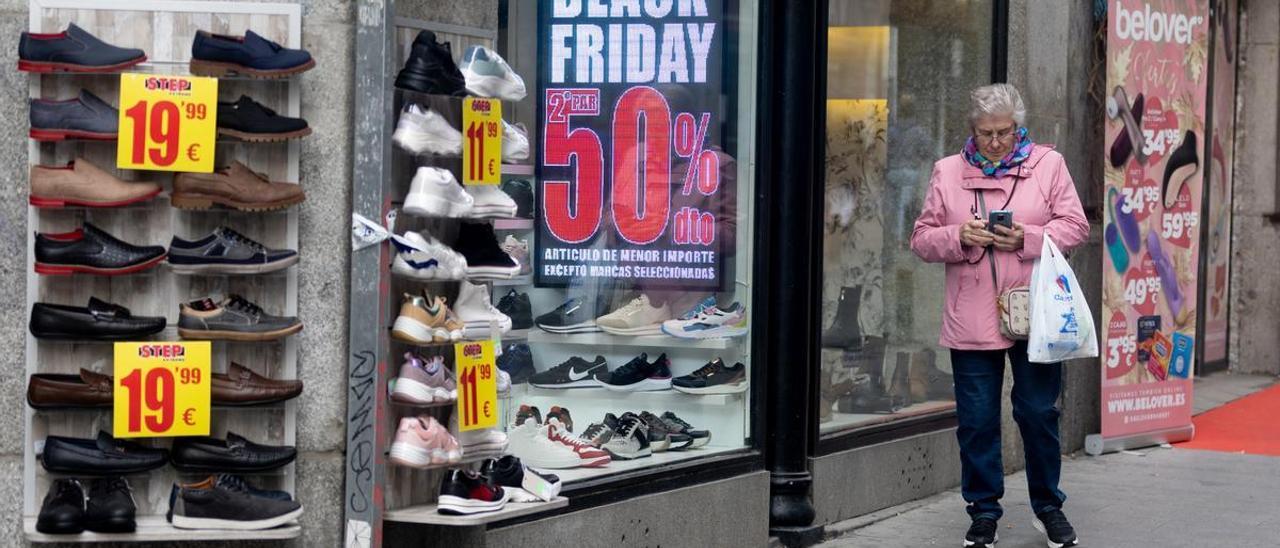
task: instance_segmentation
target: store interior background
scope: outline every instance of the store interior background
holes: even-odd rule
[[[303,0],[303,44],[319,61],[316,69],[301,77],[302,113],[316,132],[302,141],[301,180],[308,198],[300,207],[299,314],[306,327],[300,334],[299,372],[307,387],[300,400],[298,431],[298,498],[306,504],[300,546],[338,546],[341,542],[347,341],[347,312],[352,124],[354,28],[357,2],[346,0]],[[1280,85],[1280,2],[1273,0],[1243,1],[1232,258],[1230,362],[1234,371],[1280,374],[1280,286],[1255,273],[1274,273],[1280,252],[1280,234],[1273,219],[1280,206],[1276,177],[1278,125],[1274,90]],[[1036,140],[1056,143],[1071,167],[1087,209],[1100,203],[1087,174],[1101,174],[1102,110],[1091,87],[1094,28],[1091,2],[1010,2],[1008,79],[1023,91]],[[15,71],[18,34],[28,26],[26,0],[0,0],[0,43],[6,44],[0,59],[0,172],[5,183],[0,189],[0,255],[9,258],[0,268],[0,346],[22,349],[29,311],[25,307],[27,136],[27,74]],[[0,528],[0,540],[21,537],[23,415],[26,383],[21,350],[0,354]],[[820,522],[848,518],[919,496],[958,484],[958,465],[917,489],[866,500],[852,500],[857,493],[875,494],[874,461],[852,466],[844,459],[814,464]],[[1093,360],[1066,367],[1063,426],[1064,449],[1075,450],[1098,425],[1098,366]],[[497,0],[407,0],[399,2],[399,12],[444,23],[483,28],[497,28]],[[1093,303],[1100,295],[1100,231],[1095,230],[1089,243],[1071,260]],[[894,310],[912,306],[881,285],[879,329],[897,329],[903,320]],[[854,222],[854,230],[887,242],[891,219],[870,217]],[[1018,438],[1006,409],[1005,462],[1009,469],[1020,467]],[[855,270],[851,263],[841,276],[892,278],[892,268]],[[914,446],[954,447],[954,435],[946,430]],[[891,263],[874,244],[854,261]],[[924,323],[913,325],[921,346],[929,344],[937,332]],[[834,281],[824,286],[824,300],[840,291]],[[866,191],[886,192],[884,181],[869,183]],[[885,150],[886,162],[892,174],[893,154]],[[837,490],[846,502],[828,500]],[[824,311],[823,326],[829,325],[831,312]],[[934,470],[950,466],[943,458]],[[906,223],[915,215],[903,213]]]

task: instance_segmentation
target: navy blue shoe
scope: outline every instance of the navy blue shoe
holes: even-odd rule
[[[87,90],[82,90],[76,99],[62,100],[31,99],[29,107],[29,136],[38,141],[58,141],[68,139],[117,140],[119,111]]]
[[[190,73],[200,76],[223,77],[234,73],[259,78],[279,78],[303,72],[315,66],[315,61],[307,51],[298,49],[289,49],[247,30],[244,37],[229,36],[213,34],[206,31],[198,31],[193,41]]]
[[[298,262],[298,253],[293,250],[270,249],[226,227],[217,227],[209,236],[191,242],[175,236],[171,240],[168,260],[174,272],[181,274],[238,274],[243,275],[267,273],[284,269]]]
[[[117,72],[145,61],[147,57],[142,49],[117,47],[104,42],[72,23],[64,32],[47,34],[22,32],[20,37],[18,70],[41,73],[62,72],[83,72],[104,73]]]
[[[496,363],[500,370],[507,372],[510,376],[512,384],[520,384],[528,382],[530,378],[536,371],[533,364],[533,359],[529,345],[524,343],[512,343],[504,346],[502,355],[497,357]]]

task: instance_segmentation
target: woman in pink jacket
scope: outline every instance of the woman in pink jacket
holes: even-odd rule
[[[939,345],[950,349],[955,390],[962,469],[962,493],[972,520],[963,546],[986,547],[995,543],[1003,486],[1003,469],[1001,461],[1001,396],[1006,354],[1010,362],[1014,382],[1012,393],[1013,416],[1024,440],[1027,477],[1035,526],[1047,535],[1050,547],[1076,546],[1076,535],[1061,509],[1066,496],[1058,487],[1061,466],[1057,402],[1061,386],[1061,364],[1028,364],[1026,342],[1009,340],[1000,334],[997,296],[1006,289],[1026,285],[1046,234],[1066,253],[1086,240],[1090,229],[1063,157],[1049,146],[1033,143],[1025,125],[1025,106],[1017,90],[1009,84],[997,84],[973,90],[970,117],[972,132],[962,152],[935,163],[924,207],[912,230],[911,249],[926,262],[946,263],[946,297]],[[988,211],[1012,210],[1013,227],[995,226],[993,232],[987,229]]]

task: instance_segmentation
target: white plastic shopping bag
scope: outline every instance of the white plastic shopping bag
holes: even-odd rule
[[[1072,270],[1058,248],[1046,233],[1043,239],[1041,253],[1033,268],[1030,287],[1031,315],[1028,345],[1028,361],[1038,363],[1053,363],[1068,359],[1098,357],[1099,351],[1091,312]]]

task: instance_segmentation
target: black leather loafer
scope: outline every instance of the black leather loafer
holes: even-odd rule
[[[137,474],[161,467],[166,463],[168,455],[165,449],[148,447],[132,442],[116,439],[104,431],[100,431],[96,439],[86,439],[52,436],[46,438],[41,460],[46,471],[65,474],[101,476]]]
[[[270,446],[253,443],[241,436],[228,432],[226,440],[208,437],[185,437],[176,439],[173,446],[171,459],[173,466],[183,471],[196,472],[250,472],[272,470],[292,462],[296,456],[296,448],[287,446]]]
[[[134,273],[154,267],[162,262],[167,250],[162,246],[137,246],[121,241],[86,221],[81,229],[72,232],[55,234],[37,233],[35,244],[35,271],[40,274],[63,275],[79,273],[103,275],[118,275]]]
[[[124,340],[140,338],[160,332],[166,327],[165,317],[134,316],[124,307],[90,297],[87,308],[47,303],[37,303],[33,305],[29,326],[31,332],[36,338],[86,340]]]

